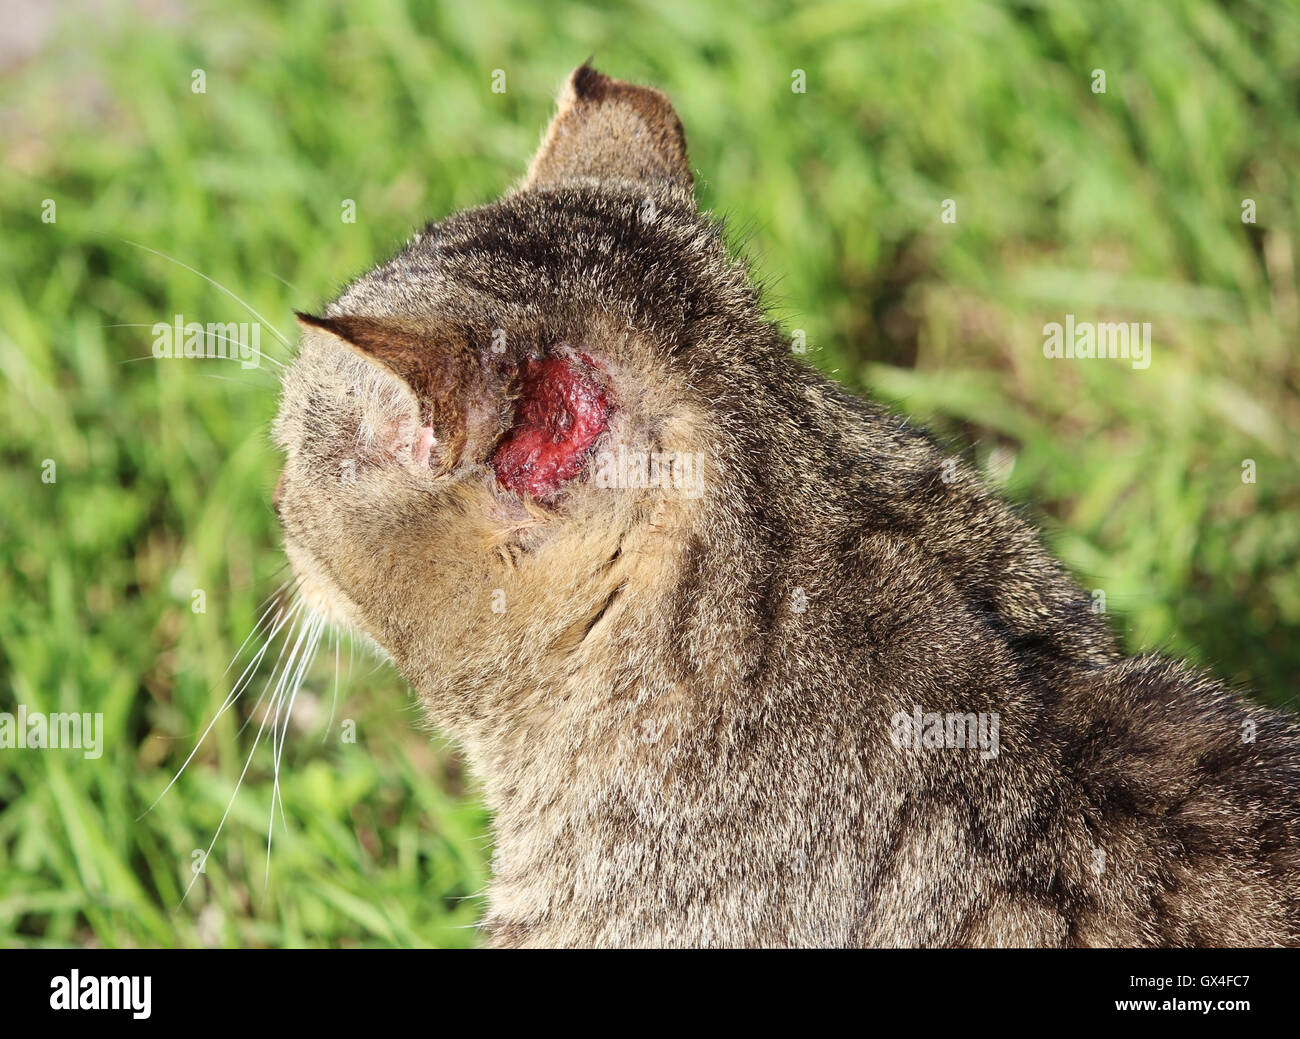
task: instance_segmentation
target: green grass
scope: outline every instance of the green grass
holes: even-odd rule
[[[25,64],[4,70],[0,92],[0,374],[4,467],[0,477],[0,709],[103,711],[104,756],[0,749],[0,945],[471,945],[490,853],[485,816],[452,750],[429,738],[399,677],[361,656],[340,686],[338,716],[356,723],[355,744],[324,730],[335,683],[332,650],[311,671],[285,751],[270,886],[265,884],[271,757],[257,754],[202,878],[182,905],[193,853],[211,840],[251,745],[247,705],[225,717],[177,785],[145,816],[230,688],[225,669],[283,574],[269,498],[278,468],[266,431],[275,406],[274,368],[150,359],[150,325],[161,320],[240,321],[240,306],[200,277],[122,239],[170,254],[230,288],[281,329],[397,245],[418,222],[494,197],[522,174],[564,73],[592,53],[604,71],[668,89],[687,127],[703,205],[728,216],[785,324],[806,330],[813,363],[933,424],[1024,501],[1086,588],[1102,589],[1126,645],[1184,654],[1271,704],[1296,698],[1300,659],[1300,319],[1296,302],[1300,197],[1300,15],[1292,2],[886,3],[758,4],[753,15],[691,0],[629,6],[402,3],[269,5],[233,0],[210,13],[182,3],[148,20],[124,12],[63,25]],[[1041,326],[1070,312],[1082,320],[1152,322],[1152,367],[1044,359]],[[1258,223],[1242,225],[1242,199],[1255,199]],[[356,200],[357,223],[340,221],[342,200]],[[191,92],[192,69],[205,70],[207,93]],[[1106,70],[1107,93],[1091,92],[1094,68]],[[41,222],[42,200],[56,200],[57,222]],[[956,200],[956,224],[940,220],[943,199]],[[506,93],[490,91],[493,69],[506,70]],[[805,70],[807,93],[791,92],[793,69]],[[1255,460],[1257,483],[1242,483],[1242,460]],[[56,461],[57,482],[42,483],[42,460]]]

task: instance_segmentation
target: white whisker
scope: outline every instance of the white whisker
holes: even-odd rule
[[[259,727],[234,789],[212,838],[204,854],[205,863],[217,841],[252,762],[266,726],[267,714],[263,713]],[[274,668],[255,704],[249,719],[256,713],[275,677],[284,656],[284,650],[293,636],[293,632],[298,626],[298,621],[294,620],[290,628],[290,632],[282,646]],[[305,604],[300,597],[293,603],[286,616],[277,623],[276,632],[286,623],[290,621]],[[182,904],[188,895],[200,873],[195,872],[182,897]]]
[[[167,785],[140,817],[148,814],[175,784],[201,748],[207,737],[218,722],[238,697],[246,685],[280,629],[293,615],[297,608],[296,604],[286,616],[282,617],[283,607],[277,615],[271,630],[260,648],[232,686],[231,692],[224,698],[223,702],[196,742],[190,753]],[[233,660],[224,673],[228,673],[235,660]],[[258,622],[259,627],[266,614]],[[246,637],[244,645],[249,641]]]
[[[295,292],[296,292],[303,296],[302,290],[295,285],[274,272],[266,269],[264,272]]]
[[[232,808],[235,799],[250,766],[254,755],[260,742],[261,735],[265,725],[265,715],[262,724],[259,729],[231,796],[212,839],[204,853],[204,864],[211,852],[222,830]],[[196,871],[193,876],[182,898],[182,904],[188,895],[201,871]]]
[[[288,368],[283,362],[257,349],[253,349],[253,354],[260,359],[266,360],[283,369]],[[240,342],[222,334],[206,331],[205,336],[236,345],[241,347],[246,345]],[[155,326],[150,323],[113,323],[100,326],[104,328],[146,327],[151,328]],[[160,359],[151,354],[138,357],[128,358],[118,363],[122,364],[145,360]],[[194,358],[198,359],[213,359],[211,358]]]
[[[277,672],[284,658],[284,654],[294,637],[297,621],[286,636],[266,685],[251,709],[248,716],[236,734],[241,736],[256,715]],[[296,613],[305,606],[304,600],[297,599],[291,609],[290,616]]]
[[[339,658],[340,644],[341,640],[337,631],[332,631],[334,646],[334,678],[330,712],[326,726],[322,735],[322,744],[327,740],[332,730],[337,705],[339,688],[339,671],[340,665]]]
[[[284,744],[294,702],[307,668],[311,662],[322,619],[308,616],[300,631],[278,682],[268,711],[271,715],[271,739],[273,763],[273,783],[267,839],[266,883],[269,888],[270,867],[275,811],[279,803],[283,823],[288,829],[280,788],[280,767]],[[277,732],[282,706],[285,717],[283,725]]]
[[[290,342],[274,325],[234,292],[212,278],[191,266],[165,253],[131,240],[120,238],[118,240],[169,261],[197,275],[239,303],[251,314],[266,325],[281,341],[286,347],[290,347]]]
[[[256,622],[252,630],[239,647],[223,674],[227,674],[233,666],[249,642],[260,629],[266,617],[277,604],[277,597],[282,593],[289,583],[285,581],[263,602],[266,608]]]

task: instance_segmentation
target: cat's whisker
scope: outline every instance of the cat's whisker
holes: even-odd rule
[[[245,670],[243,675],[250,675],[249,681],[251,682],[251,671],[264,656],[274,639],[285,626],[291,622],[301,607],[301,599],[293,603],[283,615],[284,607],[277,614],[273,627],[255,658]],[[282,644],[280,655],[277,658],[276,667],[283,655],[284,648]],[[243,676],[241,674],[241,682],[236,684],[237,689],[242,683]],[[227,705],[223,705],[223,711]]]
[[[273,278],[300,295],[306,295],[298,287],[274,272],[266,269],[264,272]]]
[[[264,714],[263,718],[231,796],[210,842],[204,852],[203,858],[205,863],[218,839],[231,810],[260,742],[262,733],[265,727],[266,717]],[[182,897],[183,904],[201,871],[196,871],[193,876]]]
[[[124,365],[130,363],[137,363],[158,360],[152,354],[126,358],[116,362],[120,365]],[[219,376],[214,373],[204,372],[198,374],[203,377],[214,378],[220,378],[247,386],[257,384],[251,383],[245,379],[235,379],[229,376]],[[261,355],[267,359],[277,364],[281,363],[266,355]]]
[[[230,382],[244,389],[250,389],[257,388],[255,385],[244,380],[235,379],[228,376],[222,376],[210,373],[200,373],[198,377]]]
[[[300,618],[294,619],[306,603],[300,597],[295,599],[288,612],[279,622],[271,638],[286,624],[290,622],[290,630],[283,643],[275,664],[250,714],[249,721],[259,713],[258,709],[272,685],[283,661],[285,649],[294,638],[294,633],[298,628]],[[268,714],[261,711],[261,719],[243,768],[237,780],[233,791],[212,838],[203,855],[205,862],[217,842],[261,741],[262,735],[265,730]],[[183,904],[199,875],[196,871],[180,900]],[[247,724],[247,720],[238,732],[242,733]],[[263,652],[270,644],[269,638]]]
[[[297,618],[291,627],[282,644],[274,666],[262,692],[254,703],[247,717],[238,730],[237,735],[241,736],[245,730],[259,711],[268,691],[274,681],[284,659],[284,654],[294,638],[298,623],[301,618]],[[305,602],[300,598],[293,603],[287,621],[305,607]]]
[[[325,728],[322,734],[322,744],[327,740],[332,730],[338,700],[339,684],[339,674],[340,664],[339,655],[341,639],[337,630],[332,630],[331,634],[333,638],[334,650],[334,678],[330,712]]]
[[[112,323],[101,325],[102,328],[154,328],[156,323],[138,323]],[[266,360],[283,369],[288,368],[283,362],[261,351],[257,348],[252,348],[252,353],[260,360]],[[245,345],[239,341],[222,334],[211,332],[205,332],[206,337],[215,339],[241,347]],[[152,354],[129,358],[119,362],[121,364],[153,359],[160,359]]]
[[[265,607],[264,611],[255,623],[253,628],[237,650],[222,675],[228,674],[248,644],[260,629],[267,615],[276,607],[278,598],[288,586],[289,582],[285,581],[266,598],[261,605]]]
[[[290,341],[268,320],[243,299],[231,290],[214,279],[193,267],[165,253],[134,241],[122,238],[117,240],[167,260],[183,268],[200,277],[236,301],[255,317],[269,328],[272,332],[288,349],[291,345]]]
[[[288,832],[288,822],[279,785],[280,766],[296,696],[300,690],[307,671],[314,660],[316,649],[326,623],[322,616],[309,621],[307,641],[296,671],[280,696],[281,703],[287,694],[287,704],[277,741],[274,724],[279,720],[280,708],[277,702],[272,730],[272,741],[275,779],[272,798],[271,817],[268,823],[268,842],[266,876],[265,883],[269,888],[272,834],[275,806],[278,802],[283,826]]]
[[[280,766],[294,703],[307,669],[311,664],[323,622],[323,618],[308,616],[302,626],[292,651],[279,680],[268,711],[271,715],[271,741],[273,764],[273,783],[267,841],[266,884],[269,888],[271,855],[275,812],[278,803],[286,832],[289,827],[284,812],[280,783]],[[282,707],[284,712],[284,722],[279,724]]]
[[[279,766],[280,754],[279,725],[287,682],[292,682],[291,673],[296,676],[294,669],[295,659],[304,638],[308,636],[312,622],[308,617],[299,633],[293,649],[276,685],[267,712],[271,719],[270,734],[274,779],[269,811],[267,841],[267,855],[265,885],[269,887],[270,862],[275,812],[278,803],[280,807],[282,820],[287,828],[279,786]]]
[[[200,735],[190,753],[164,789],[139,818],[151,812],[179,779],[201,748],[214,727],[251,681],[253,674],[280,630],[293,614],[292,609],[288,617],[282,617],[283,609],[282,605],[272,624],[272,629],[267,635],[262,645],[241,673],[213,717]],[[255,627],[223,674],[228,673],[242,651],[261,625],[267,615],[277,604],[272,603]]]

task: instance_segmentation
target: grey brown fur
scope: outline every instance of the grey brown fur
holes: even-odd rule
[[[1029,525],[921,432],[801,365],[763,312],[744,268],[727,257],[720,227],[696,210],[679,122],[661,93],[615,82],[584,66],[570,80],[554,125],[521,188],[494,204],[434,223],[305,324],[301,354],[286,378],[276,435],[287,456],[279,502],[287,548],[311,607],[368,634],[414,685],[434,722],[462,745],[495,815],[496,858],[485,928],[496,946],[692,946],[1275,945],[1300,943],[1300,734],[1290,717],[1244,704],[1214,680],[1158,657],[1127,658]],[[511,495],[493,477],[489,454],[513,420],[520,366],[528,356],[580,352],[600,364],[614,406],[600,450],[683,451],[702,457],[703,491],[596,484],[597,461],[548,503]],[[895,746],[894,717],[915,711],[999,716],[999,753]]]

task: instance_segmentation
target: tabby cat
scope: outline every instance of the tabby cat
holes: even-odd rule
[[[681,124],[664,95],[581,67],[568,79],[557,114],[521,185],[498,202],[426,226],[395,257],[351,283],[318,317],[301,315],[301,350],[285,378],[275,437],[288,456],[275,499],[301,592],[318,617],[369,636],[416,689],[433,722],[463,747],[494,815],[496,853],[484,928],[494,946],[1015,946],[1283,945],[1300,943],[1300,732],[1291,717],[1245,704],[1215,681],[1165,658],[1122,656],[1102,620],[1025,521],[923,432],[837,386],[796,359],[714,221],[697,210]]]

